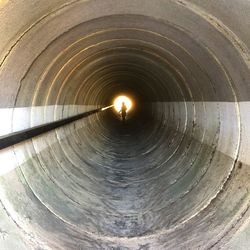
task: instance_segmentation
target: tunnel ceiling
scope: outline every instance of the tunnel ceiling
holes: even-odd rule
[[[3,119],[0,126],[0,136],[7,136],[14,132],[66,118],[84,112],[111,105],[117,95],[126,94],[133,100],[134,108],[124,124],[112,109],[107,109],[0,151],[0,249],[141,249],[248,249],[249,191],[249,155],[249,102],[250,96],[249,75],[249,21],[244,15],[250,12],[250,2],[239,0],[237,5],[232,1],[127,0],[49,1],[5,1],[0,1],[0,16],[3,21],[0,27],[0,33],[4,35],[0,45],[0,114]]]

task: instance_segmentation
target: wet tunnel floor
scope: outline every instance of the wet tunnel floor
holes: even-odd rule
[[[16,211],[27,220],[23,223],[29,224],[42,219],[43,213],[47,211],[66,225],[72,225],[85,232],[112,237],[136,237],[170,231],[183,223],[194,220],[193,216],[197,217],[218,193],[223,186],[234,163],[233,159],[194,139],[173,129],[160,124],[142,123],[140,119],[133,121],[128,121],[124,124],[118,120],[113,120],[108,127],[97,125],[95,126],[91,117],[91,128],[88,121],[83,119],[59,129],[44,136],[42,141],[33,140],[33,147],[38,150],[37,156],[31,158],[18,169],[16,170],[17,176],[13,173],[1,178],[1,186],[6,192],[5,200],[10,201]],[[66,137],[55,143],[50,145],[39,152],[41,145],[51,140],[53,136],[58,138],[65,133]],[[238,202],[245,196],[245,190],[240,190]],[[225,214],[217,215],[220,220],[229,220]],[[40,227],[48,228],[46,219]],[[160,134],[152,133],[153,126]],[[9,187],[9,179],[12,180],[13,185]],[[26,202],[28,196],[30,201]],[[192,227],[196,224],[192,222]]]
[[[40,152],[21,167],[21,171],[27,184],[34,194],[46,207],[60,218],[85,230],[96,232],[106,235],[129,236],[129,237],[147,234],[163,228],[170,228],[175,226],[187,219],[206,205],[221,186],[229,171],[228,167],[233,164],[232,159],[197,141],[173,130],[161,127],[160,137],[150,134],[151,125],[148,125],[148,135],[146,128],[140,129],[141,124],[128,121],[124,124],[117,120],[112,123],[112,128],[108,133],[100,132],[90,136],[89,127],[84,125],[84,120],[77,123],[83,123],[83,127],[77,130],[72,130],[69,136]],[[213,180],[213,186],[209,185],[212,178],[216,177],[216,181]],[[211,155],[206,159],[202,155]],[[174,138],[174,143],[169,143]],[[67,126],[72,128],[74,124]],[[39,147],[38,143],[35,147]],[[226,166],[225,170],[222,166]]]

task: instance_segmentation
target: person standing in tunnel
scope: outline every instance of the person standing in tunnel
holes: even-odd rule
[[[120,112],[123,124],[124,123],[125,123],[127,112],[127,108],[124,101],[123,103],[122,101],[122,104]]]

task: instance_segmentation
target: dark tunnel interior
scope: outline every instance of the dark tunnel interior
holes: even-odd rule
[[[71,116],[80,113],[112,105],[116,96],[125,95],[131,98],[133,105],[125,123],[121,122],[119,115],[112,107],[3,150],[0,156],[0,162],[4,166],[0,172],[0,234],[7,233],[0,242],[4,250],[15,249],[111,249],[115,250],[206,249],[247,249],[239,230],[249,216],[249,168],[248,103],[250,95],[249,76],[250,63],[245,29],[237,32],[233,22],[246,22],[243,17],[227,19],[223,6],[232,5],[231,9],[236,8],[234,2],[159,0],[152,1],[144,0],[134,1],[104,0],[74,1],[56,0],[43,4],[31,0],[7,2],[0,13],[7,24],[1,28],[8,38],[0,43],[0,81],[2,88],[0,95],[0,104],[8,116],[0,127],[1,136],[17,131]],[[250,10],[250,5],[244,6],[246,1],[240,0],[240,7]],[[16,27],[14,39],[9,27]],[[7,18],[8,12],[14,15]]]

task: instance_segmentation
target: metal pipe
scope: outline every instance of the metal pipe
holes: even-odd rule
[[[52,1],[24,0],[2,0],[0,4],[0,108],[0,135],[4,136],[110,105],[115,96],[125,94],[137,102],[126,123],[122,123],[111,108],[0,151],[0,249],[172,249],[249,249],[249,167],[250,163],[249,112],[250,87],[249,24],[250,2],[246,0],[209,1],[191,0],[104,0],[56,0]]]

